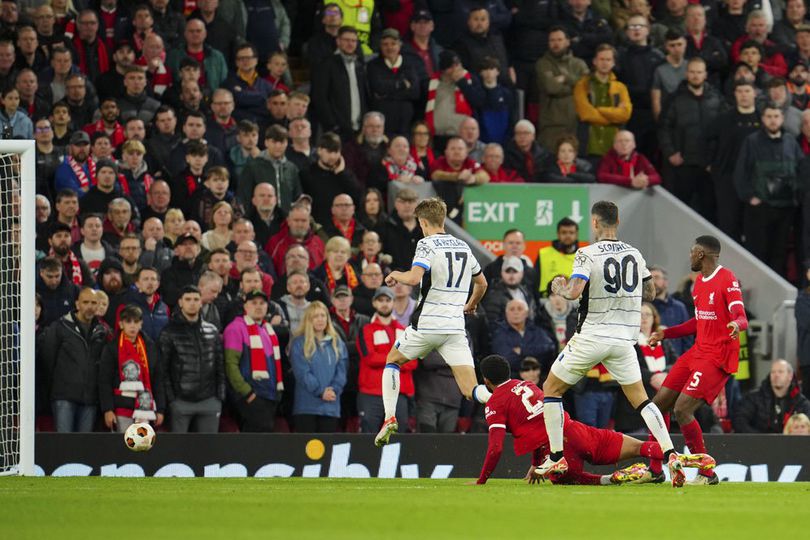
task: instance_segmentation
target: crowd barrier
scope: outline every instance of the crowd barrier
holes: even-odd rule
[[[121,435],[100,433],[88,434],[37,433],[36,438],[36,474],[53,476],[255,477],[420,478],[474,478],[479,474],[487,446],[487,435],[447,435],[413,434],[394,437],[391,444],[381,449],[375,448],[370,435],[260,434],[158,434],[155,447],[147,453],[133,453],[125,447]],[[706,444],[718,463],[717,472],[723,481],[785,482],[810,481],[810,437],[771,435],[706,435]],[[494,477],[521,479],[525,474],[531,461],[528,455],[516,457],[512,451],[511,438],[507,438],[503,455]],[[683,449],[683,438],[674,435],[676,449]],[[609,472],[612,467],[589,467],[596,472]]]

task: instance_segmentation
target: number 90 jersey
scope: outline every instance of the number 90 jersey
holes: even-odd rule
[[[580,278],[587,281],[580,303],[577,332],[583,335],[605,343],[632,345],[637,342],[640,329],[640,311],[642,300],[643,280],[652,279],[646,263],[640,252],[629,244],[619,241],[607,240],[595,243],[580,249],[576,253],[571,278]]]
[[[418,241],[412,266],[419,266],[425,270],[421,285],[419,302],[411,318],[411,327],[421,333],[430,334],[465,334],[464,308],[469,294],[472,277],[482,272],[481,267],[471,251],[467,243],[448,234],[434,234]]]

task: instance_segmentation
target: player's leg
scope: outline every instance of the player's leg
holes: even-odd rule
[[[653,403],[655,403],[664,416],[664,420],[669,432],[670,414],[680,393],[690,376],[690,371],[689,364],[692,354],[690,349],[686,354],[682,355],[670,370],[660,388],[653,399]],[[662,461],[650,458],[650,470],[653,476],[657,478],[661,477],[663,473],[663,468]],[[651,432],[650,441],[655,439]]]
[[[719,480],[714,471],[715,460],[706,453],[706,449],[701,428],[694,414],[706,401],[682,393],[676,402],[674,410],[675,417],[679,424],[686,443],[690,450],[691,456],[681,456],[686,465],[698,467],[698,476],[693,483],[704,484],[718,484]]]
[[[374,441],[376,446],[382,446],[388,443],[390,436],[398,431],[398,423],[396,417],[396,410],[400,389],[400,366],[411,360],[396,348],[400,344],[399,342],[390,350],[386,360],[386,365],[383,371],[382,380],[382,396],[384,411],[384,421]]]
[[[460,334],[452,334],[447,336],[442,343],[438,345],[436,349],[451,369],[460,391],[468,399],[484,404],[490,399],[491,393],[484,384],[479,384],[476,375],[472,355],[466,335]]]

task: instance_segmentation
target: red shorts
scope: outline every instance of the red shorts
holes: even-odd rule
[[[618,463],[623,441],[623,434],[605,429],[598,429],[572,420],[564,425],[564,455],[571,468],[577,468],[581,471],[585,462],[595,465],[605,465]]]
[[[700,349],[695,345],[679,358],[666,377],[662,386],[697,399],[702,399],[710,405],[723,388],[730,374],[718,366],[718,360],[725,365],[731,365],[739,354],[739,350],[735,347],[729,347],[713,349]]]

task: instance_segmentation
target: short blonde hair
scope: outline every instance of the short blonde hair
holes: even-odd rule
[[[437,197],[425,199],[418,203],[415,209],[415,214],[418,219],[424,219],[431,225],[438,227],[443,226],[447,215],[447,207],[444,201]]]
[[[140,153],[141,155],[145,155],[146,151],[145,147],[141,141],[136,140],[132,139],[125,142],[122,147],[122,153]]]
[[[799,413],[791,416],[785,424],[783,431],[783,434],[790,434],[791,429],[795,426],[801,424],[808,425],[806,426],[810,427],[810,417],[803,413]]]
[[[351,244],[345,237],[341,236],[334,236],[328,240],[325,246],[325,252],[327,253],[342,250],[350,254],[351,254]]]
[[[226,208],[230,212],[231,216],[231,220],[230,225],[233,225],[234,217],[234,212],[233,208],[231,204],[225,201],[220,201],[215,204],[212,209],[210,222],[209,227],[213,229],[215,227],[214,220],[214,216],[218,210],[222,208]]]

